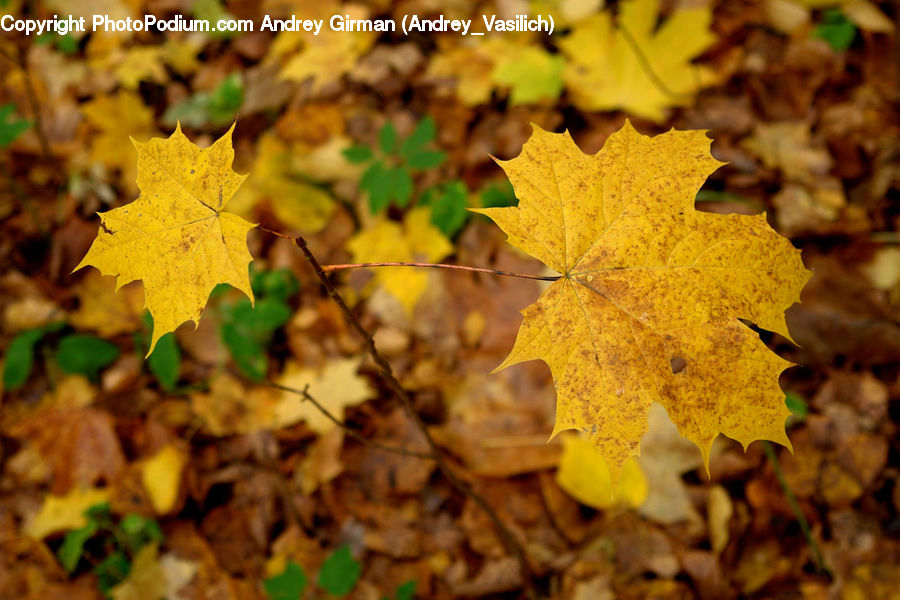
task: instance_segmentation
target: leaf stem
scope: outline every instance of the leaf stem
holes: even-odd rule
[[[822,573],[831,576],[831,572],[825,562],[820,549],[815,539],[813,538],[810,527],[800,506],[784,475],[779,460],[775,451],[770,442],[763,440],[762,442],[764,451],[773,468],[776,478],[780,485],[785,495],[789,505],[812,552],[818,569]]]
[[[370,263],[332,264],[322,266],[322,270],[326,273],[340,270],[358,268],[389,267],[412,267],[435,268],[467,271],[537,280],[548,281],[557,281],[562,276],[542,276],[484,268],[474,267],[461,265],[415,262],[372,262]]]
[[[451,485],[478,505],[491,521],[501,541],[517,561],[526,593],[531,598],[538,598],[532,571],[523,548],[512,532],[503,522],[495,510],[467,483],[460,478],[451,468],[415,407],[411,397],[393,373],[391,366],[377,350],[372,335],[367,331],[349,308],[340,294],[329,279],[321,264],[309,249],[306,240],[301,236],[294,237],[260,226],[256,226],[261,230],[293,242],[302,252],[310,264],[323,287],[341,311],[349,325],[363,340],[368,353],[375,363],[382,378],[424,437],[430,449],[430,456]]]

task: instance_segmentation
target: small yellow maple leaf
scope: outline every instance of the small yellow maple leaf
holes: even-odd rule
[[[406,262],[415,261],[436,262],[453,252],[453,246],[440,230],[433,226],[430,221],[431,211],[426,208],[416,208],[407,214],[402,225],[382,217],[373,228],[362,231],[347,242],[347,247],[356,262]],[[428,286],[428,273],[415,269],[384,267],[375,270],[374,282],[399,300],[410,315]]]
[[[327,409],[337,419],[343,421],[345,407],[356,405],[372,397],[374,393],[367,380],[357,374],[361,358],[331,360],[322,370],[301,368],[295,363],[289,363],[277,381],[281,385],[301,391],[308,385],[308,393]],[[286,391],[281,394],[281,399],[276,408],[276,422],[279,427],[285,427],[304,420],[311,429],[323,435],[334,429],[336,425],[311,403],[298,394]]]
[[[186,460],[185,455],[172,444],[168,444],[141,465],[142,484],[147,493],[156,514],[161,515],[168,513],[174,508],[177,499],[182,473]]]
[[[491,48],[492,54],[497,57],[497,63],[491,74],[492,81],[499,85],[510,88],[510,105],[534,103],[544,100],[556,100],[562,91],[565,60],[560,56],[551,54],[537,44],[525,45],[506,42],[507,38],[502,37],[502,46],[495,49]]]
[[[223,209],[246,177],[235,173],[231,167],[234,154],[231,143],[232,128],[209,148],[201,149],[186,139],[179,126],[168,139],[155,138],[146,143],[133,142],[138,152],[138,171],[137,182],[142,195],[130,204],[100,214],[101,224],[98,235],[87,254],[75,270],[90,265],[97,267],[103,275],[117,275],[117,288],[139,279],[143,282],[146,306],[153,316],[154,324],[148,357],[159,338],[189,320],[197,323],[210,292],[218,283],[227,283],[241,290],[253,301],[248,265],[252,258],[246,244],[247,234],[255,225]]]
[[[87,524],[87,518],[83,515],[87,509],[97,504],[109,501],[109,491],[104,488],[94,488],[76,487],[63,496],[48,495],[39,511],[25,527],[25,533],[34,538],[41,539],[51,534],[61,531],[80,528]]]
[[[627,0],[620,3],[620,11],[614,27],[610,12],[602,12],[578,23],[569,35],[561,40],[560,47],[570,60],[564,77],[576,107],[589,111],[622,109],[632,114],[659,122],[665,121],[665,108],[689,103],[697,90],[713,81],[712,71],[689,63],[715,41],[715,37],[708,29],[713,15],[709,6],[678,9],[657,28],[659,0]]]
[[[445,81],[456,83],[453,87],[458,98],[467,106],[474,106],[485,103],[490,100],[492,91],[495,85],[491,78],[494,67],[494,61],[481,44],[469,43],[444,48],[441,52],[435,54],[429,64],[426,76],[433,82],[438,83]]]
[[[519,206],[476,210],[492,218],[507,234],[509,241],[563,275],[523,312],[524,318],[513,350],[498,369],[536,358],[547,362],[557,387],[557,420],[553,435],[571,428],[585,432],[609,465],[615,481],[624,462],[637,453],[652,400],[662,403],[681,434],[698,445],[706,463],[714,438],[721,432],[746,446],[755,439],[768,439],[789,446],[784,426],[789,413],[777,377],[790,363],[772,353],[740,318],[789,338],[783,311],[796,301],[810,274],[803,266],[798,250],[768,226],[764,215],[720,215],[695,211],[694,196],[708,175],[722,164],[709,154],[710,141],[702,131],[674,131],[652,138],[639,134],[627,123],[594,155],[583,155],[568,134],[551,134],[537,127],[518,158],[500,163],[515,188]]]
[[[270,387],[255,386],[248,389],[240,380],[226,372],[213,379],[209,394],[195,394],[191,396],[191,405],[194,412],[203,422],[204,430],[216,436],[251,434],[261,430],[276,428],[275,411],[278,401],[278,394]]]

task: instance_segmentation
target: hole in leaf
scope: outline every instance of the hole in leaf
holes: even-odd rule
[[[686,360],[679,356],[674,356],[670,358],[670,366],[672,370],[673,374],[678,374],[682,372],[686,368],[687,364]]]

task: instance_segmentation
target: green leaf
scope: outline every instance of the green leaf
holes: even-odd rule
[[[362,163],[373,159],[374,155],[372,151],[368,146],[358,145],[343,150],[344,157],[351,163]]]
[[[178,379],[181,357],[174,333],[169,332],[159,339],[153,352],[147,360],[149,370],[155,376],[162,386],[164,390],[169,391],[173,390]]]
[[[104,595],[109,596],[109,591],[118,584],[125,580],[130,572],[131,564],[124,552],[120,550],[107,556],[105,559],[95,566],[93,570],[98,580],[98,587]]]
[[[220,325],[220,335],[236,365],[246,376],[255,381],[261,381],[265,378],[268,368],[268,362],[263,348],[249,335],[241,328],[234,323],[228,322]]]
[[[164,539],[163,533],[156,521],[131,512],[119,522],[119,527],[125,534],[125,543],[129,552],[133,555],[137,553],[140,549],[148,543],[153,542],[162,543]]]
[[[360,181],[360,187],[368,191],[370,212],[376,214],[386,208],[390,201],[391,195],[391,178],[390,171],[386,170],[383,163],[379,161],[370,166],[363,174]]]
[[[8,146],[22,133],[32,126],[28,120],[20,120],[11,118],[16,107],[14,103],[8,103],[0,107],[0,148],[4,148]]]
[[[318,576],[318,586],[335,596],[341,597],[346,595],[354,588],[361,573],[361,564],[352,557],[348,546],[341,546],[330,556],[326,560],[322,566]]]
[[[396,130],[391,122],[386,122],[379,131],[378,137],[380,150],[386,155],[392,154],[396,145]]]
[[[307,584],[307,578],[305,573],[301,567],[294,562],[289,560],[286,565],[285,570],[280,574],[271,577],[265,580],[263,584],[266,594],[270,600],[299,600],[302,596]]]
[[[46,333],[44,327],[21,332],[14,338],[6,352],[4,359],[3,381],[4,389],[11,391],[23,385],[30,374],[33,364],[34,347]]]
[[[283,301],[285,301],[297,292],[299,288],[299,282],[291,270],[286,268],[281,268],[270,271],[263,271],[254,275],[251,280],[251,286],[255,294],[262,296],[266,296]]]
[[[169,107],[163,115],[163,123],[174,127],[176,122],[193,127],[200,128],[207,125],[220,126],[228,125],[235,120],[244,100],[244,93],[242,80],[238,73],[232,73],[222,81],[218,87],[211,92],[198,92],[186,99]]]
[[[483,208],[514,206],[517,201],[513,188],[510,182],[507,180],[499,184],[492,184],[483,189],[481,196],[481,204]]]
[[[397,167],[387,172],[391,194],[395,200],[398,207],[405,208],[409,203],[412,193],[413,184],[409,175],[403,168]]]
[[[84,544],[92,537],[96,534],[99,528],[97,522],[93,520],[89,520],[85,526],[78,529],[69,531],[66,535],[61,546],[57,551],[57,555],[61,563],[67,572],[71,574],[76,568],[84,551]]]
[[[468,191],[464,183],[457,180],[449,184],[441,195],[434,203],[432,207],[431,222],[448,237],[455,235],[465,223],[470,213],[466,210]]]
[[[82,374],[92,378],[96,376],[100,369],[113,362],[120,355],[117,347],[109,342],[92,336],[81,334],[71,334],[62,338],[57,348],[56,359],[61,369],[68,373]]]
[[[435,138],[436,134],[436,128],[434,120],[429,115],[420,121],[411,135],[402,144],[400,150],[400,154],[408,160],[414,155],[418,153],[424,146]]]
[[[415,580],[410,580],[397,587],[394,596],[395,600],[413,600],[417,584]]]
[[[271,337],[271,333],[288,321],[292,313],[290,308],[283,300],[273,297],[260,298],[253,306],[247,298],[239,299],[232,308],[230,320],[246,334],[260,344],[266,344]]]
[[[408,157],[408,166],[415,169],[426,169],[438,166],[446,160],[446,155],[444,152],[437,150],[424,150]]]
[[[816,26],[812,33],[813,36],[824,40],[837,52],[844,52],[852,43],[856,35],[857,30],[854,24],[848,20],[844,14],[838,9],[829,9],[824,12],[822,16],[822,22]]]
[[[792,413],[793,418],[797,421],[801,421],[805,420],[808,414],[808,405],[802,397],[789,391],[786,395],[785,402],[788,408]]]

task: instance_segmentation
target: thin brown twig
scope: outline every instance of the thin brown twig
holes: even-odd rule
[[[471,486],[456,475],[441,452],[421,417],[415,409],[412,399],[394,374],[390,365],[376,349],[373,337],[363,326],[346,304],[342,297],[329,279],[322,266],[308,247],[306,240],[301,236],[293,237],[258,225],[261,230],[293,242],[305,256],[325,290],[341,311],[349,325],[363,340],[368,353],[375,363],[382,378],[402,405],[429,445],[431,456],[447,480],[458,490],[477,504],[493,524],[498,536],[517,562],[519,567],[526,594],[531,598],[538,598],[532,571],[523,548],[513,534],[483,497],[473,490]]]
[[[434,268],[458,270],[529,279],[545,281],[557,281],[562,276],[542,276],[475,267],[460,265],[432,263],[410,262],[373,262],[371,263],[331,264],[322,266],[322,270],[326,273],[340,270],[358,268],[387,267],[415,267]]]
[[[293,388],[270,381],[267,383],[273,387],[280,390],[296,394],[302,397],[302,400],[308,401],[327,418],[333,423],[354,439],[367,446],[394,453],[406,456],[429,460],[433,460],[433,455],[409,450],[405,448],[385,445],[366,438],[343,422],[337,418],[308,392],[308,385],[302,390]]]

